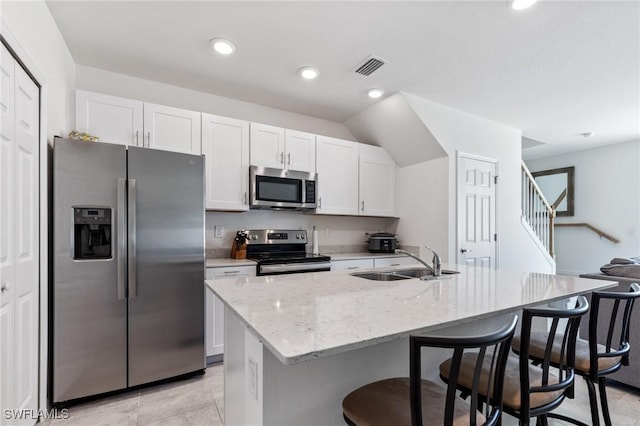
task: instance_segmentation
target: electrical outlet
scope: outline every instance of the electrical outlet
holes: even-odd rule
[[[224,228],[223,226],[214,226],[214,238],[223,238]]]

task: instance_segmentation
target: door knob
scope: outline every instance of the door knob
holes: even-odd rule
[[[7,282],[3,282],[0,287],[0,291],[3,292],[8,291],[10,288],[10,284]]]
[[[469,250],[463,248],[461,249],[460,250],[461,253],[465,253]]]

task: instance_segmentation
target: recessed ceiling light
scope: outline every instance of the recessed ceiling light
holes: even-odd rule
[[[211,47],[218,53],[224,55],[228,55],[236,51],[236,46],[230,41],[225,39],[219,38],[213,38],[210,43]]]
[[[317,78],[319,74],[319,70],[317,68],[311,67],[302,67],[304,68],[300,68],[298,72],[302,78],[309,80],[311,80]]]
[[[588,138],[593,136],[596,134],[593,132],[586,132],[578,134],[584,137],[584,138]]]
[[[379,98],[384,94],[384,90],[375,88],[371,88],[373,89],[370,89],[366,92],[369,97],[374,99]]]
[[[530,7],[538,1],[536,0],[513,0],[512,3],[512,8],[515,10],[521,10],[526,9]]]

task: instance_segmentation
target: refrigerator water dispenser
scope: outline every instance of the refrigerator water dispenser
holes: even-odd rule
[[[76,260],[85,260],[108,259],[112,258],[112,212],[110,208],[102,207],[74,207],[73,247],[73,258]]]

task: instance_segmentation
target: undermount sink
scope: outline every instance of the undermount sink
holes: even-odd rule
[[[442,270],[442,275],[438,276],[433,276],[432,272],[425,268],[413,268],[409,269],[380,271],[374,272],[358,272],[350,274],[355,277],[378,281],[390,281],[410,279],[415,278],[419,278],[422,280],[437,280],[449,278],[458,273],[458,271]]]

